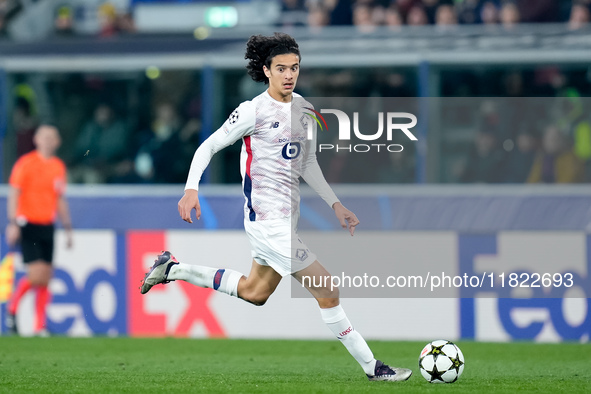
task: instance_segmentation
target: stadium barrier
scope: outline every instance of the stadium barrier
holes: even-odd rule
[[[539,341],[588,341],[591,330],[590,292],[591,246],[590,186],[549,187],[509,186],[361,186],[335,187],[343,202],[358,215],[362,223],[352,239],[341,229],[329,208],[308,190],[303,190],[300,225],[301,237],[336,276],[342,263],[353,261],[362,272],[371,259],[385,259],[380,269],[369,274],[385,279],[387,275],[407,279],[414,273],[430,271],[432,281],[409,297],[375,296],[374,292],[346,293],[342,302],[357,329],[369,339],[472,339],[480,341],[534,340]],[[54,297],[48,310],[49,328],[54,333],[75,336],[106,335],[259,338],[330,338],[313,299],[296,296],[300,285],[294,280],[284,280],[264,307],[256,307],[214,291],[179,282],[157,287],[142,297],[138,290],[142,276],[161,250],[170,249],[181,262],[231,268],[248,274],[250,267],[250,246],[242,228],[242,198],[239,187],[206,187],[201,191],[202,219],[192,225],[180,221],[175,205],[182,194],[182,186],[116,187],[83,186],[70,188],[68,193],[75,229],[75,248],[65,249],[64,233],[58,230],[55,261],[56,275],[50,286]],[[25,298],[18,317],[24,336],[32,333],[32,294]],[[433,292],[433,277],[450,276],[450,292],[442,297]],[[549,276],[543,286],[533,287],[535,274],[560,274],[561,286]],[[509,284],[509,274],[528,274],[527,288],[519,278]],[[455,277],[480,278],[481,283],[452,283]],[[367,252],[377,244],[388,246],[377,254]],[[7,250],[3,233],[0,255],[4,256]],[[1,189],[0,205],[5,204],[6,188]],[[6,223],[5,209],[0,212],[0,223]],[[575,285],[566,287],[568,272]]]

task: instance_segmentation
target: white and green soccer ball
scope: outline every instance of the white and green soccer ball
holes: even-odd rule
[[[445,340],[436,340],[426,345],[420,353],[419,364],[421,374],[429,383],[452,383],[458,380],[464,369],[464,356],[460,349],[452,342]]]

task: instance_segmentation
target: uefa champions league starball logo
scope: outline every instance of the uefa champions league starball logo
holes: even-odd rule
[[[238,110],[234,110],[236,111],[233,111],[231,115],[230,115],[228,119],[230,124],[234,124],[238,121],[239,117],[239,113]]]

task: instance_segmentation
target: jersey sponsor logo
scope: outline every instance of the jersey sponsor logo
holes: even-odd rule
[[[484,318],[493,323],[503,337],[515,340],[546,340],[550,338],[557,340],[586,341],[591,333],[591,304],[579,309],[577,313],[567,312],[576,310],[573,304],[591,298],[591,275],[578,273],[591,273],[591,235],[586,235],[584,239],[577,235],[560,235],[572,239],[568,245],[577,245],[579,259],[556,262],[556,257],[547,251],[561,247],[560,244],[550,244],[558,233],[543,234],[537,233],[534,240],[531,234],[498,233],[494,235],[482,234],[468,234],[459,236],[458,241],[459,271],[468,276],[482,275],[483,266],[492,265],[498,270],[494,273],[514,273],[519,275],[512,285],[507,282],[492,282],[486,279],[480,287],[459,287],[460,315],[460,336],[465,339],[478,339],[483,333],[478,331],[478,326]],[[536,271],[557,273],[572,272],[579,299],[567,294],[568,289],[565,285],[544,287],[543,283],[523,282],[523,275],[531,277]],[[518,288],[525,288],[531,291],[529,298],[511,297],[512,291]],[[498,299],[493,306],[478,302],[483,292]],[[531,250],[540,251],[535,263],[535,268],[528,264]]]
[[[279,126],[279,122],[271,122],[270,128],[278,128]]]
[[[291,142],[286,144],[285,144],[282,150],[282,154],[283,158],[287,160],[291,160],[297,158],[301,152],[301,144],[298,142]]]
[[[306,137],[301,136],[299,137],[295,136],[291,136],[291,138],[287,137],[283,138],[280,138],[276,141],[279,143],[291,142],[300,141],[305,141],[306,139]]]
[[[128,291],[129,311],[128,318],[129,328],[128,333],[132,336],[161,336],[165,335],[184,336],[190,336],[193,329],[196,325],[201,326],[209,337],[222,337],[226,335],[216,312],[211,305],[211,298],[217,293],[211,288],[202,288],[183,281],[178,280],[164,286],[156,286],[143,296],[134,288],[139,278],[143,277],[155,255],[160,251],[168,248],[168,242],[173,241],[176,237],[163,231],[128,231],[126,236],[127,242],[127,279],[128,285],[124,287]]]
[[[74,232],[76,243],[72,249],[63,249],[65,237],[64,230],[56,232],[56,266],[50,288],[53,294],[52,301],[47,310],[48,328],[52,333],[76,336],[86,336],[94,334],[125,334],[127,330],[127,317],[125,260],[118,258],[118,251],[122,249],[123,238],[119,239],[111,230],[82,230]],[[90,254],[91,258],[85,260]],[[84,260],[84,264],[78,264]]]
[[[237,109],[229,116],[228,120],[230,124],[234,124],[238,121],[239,117],[239,113]]]

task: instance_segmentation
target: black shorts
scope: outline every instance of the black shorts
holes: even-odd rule
[[[23,258],[23,262],[26,264],[38,260],[42,260],[47,263],[52,264],[54,247],[54,225],[38,225],[29,223],[22,227],[21,228],[21,246]]]

